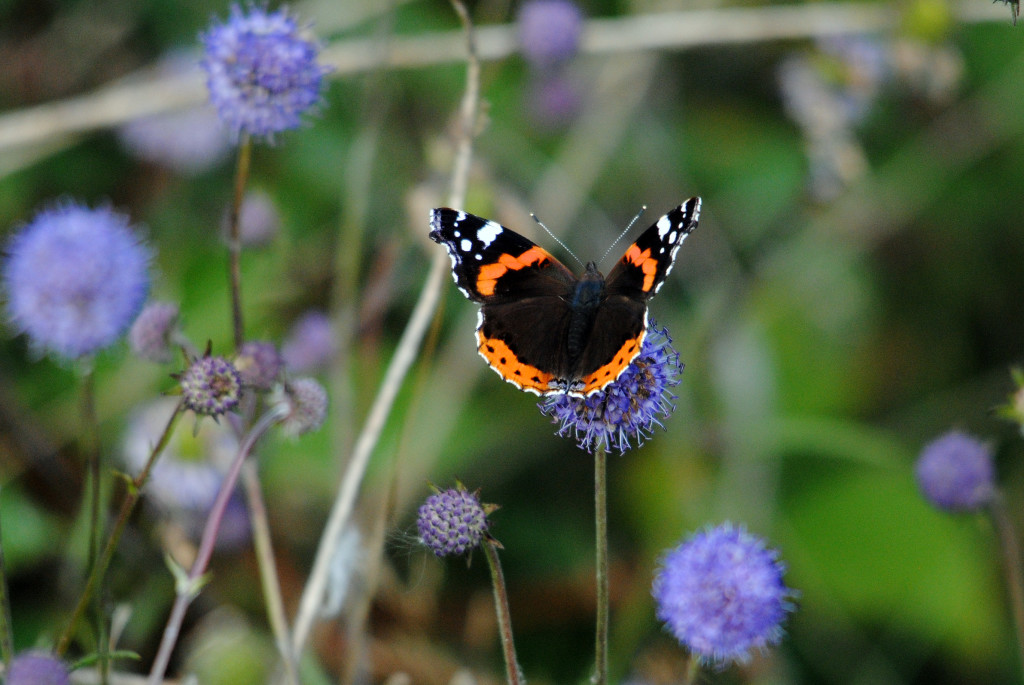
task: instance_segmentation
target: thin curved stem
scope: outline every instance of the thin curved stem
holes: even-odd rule
[[[246,458],[252,451],[256,443],[270,427],[283,418],[285,410],[276,409],[267,412],[256,423],[242,441],[222,484],[207,519],[196,557],[186,577],[177,579],[177,594],[155,659],[148,678],[149,685],[160,685],[179,635],[186,610],[202,587],[202,580],[212,556],[225,511]]]
[[[292,645],[296,655],[301,652],[309,636],[326,586],[329,569],[342,533],[350,518],[358,491],[368,464],[401,386],[416,357],[424,335],[434,315],[449,262],[444,251],[436,251],[426,281],[404,331],[355,445],[323,532],[311,573],[303,592],[292,635]],[[472,25],[465,10],[457,0],[452,1],[464,23],[468,50],[466,86],[460,107],[459,140],[453,169],[451,190],[448,198],[450,206],[461,206],[464,202],[479,104],[480,68]]]
[[[153,467],[166,446],[181,414],[182,404],[179,402],[152,451],[142,471],[129,484],[128,491],[124,499],[111,535],[92,570],[70,620],[57,643],[56,654],[61,657],[67,650],[74,635],[77,625],[96,590],[107,569],[131,514],[141,495]]]

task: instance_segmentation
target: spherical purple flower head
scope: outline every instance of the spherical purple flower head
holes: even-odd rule
[[[272,242],[280,229],[281,219],[273,199],[265,192],[257,190],[251,190],[246,193],[239,209],[239,238],[242,245],[249,247],[260,247],[265,246]],[[225,212],[224,222],[225,236],[228,236],[229,213]]]
[[[7,668],[5,680],[6,685],[70,685],[70,679],[67,667],[57,658],[44,652],[33,651],[23,653],[12,659]]]
[[[150,252],[132,231],[127,217],[105,207],[93,209],[77,204],[64,203],[41,211],[10,240],[2,270],[9,317],[18,330],[27,334],[33,348],[41,353],[49,352],[66,359],[76,359],[109,346],[120,338],[140,311],[148,293]]]
[[[294,324],[282,346],[282,356],[289,371],[293,373],[309,373],[322,369],[328,365],[337,350],[337,342],[330,321],[326,315],[320,312],[311,311],[305,314]]]
[[[995,495],[995,472],[992,453],[986,445],[970,435],[953,431],[926,445],[916,465],[916,475],[919,486],[926,499],[938,508],[949,511],[975,511],[987,505]]]
[[[578,6],[569,0],[532,0],[521,5],[518,17],[519,40],[524,58],[535,67],[548,68],[571,59],[577,52],[583,28],[583,16]]]
[[[322,385],[312,378],[299,378],[280,385],[275,390],[271,398],[271,405],[278,407],[283,414],[282,429],[287,435],[298,436],[316,430],[322,425],[326,417],[328,402],[327,392]]]
[[[210,102],[202,105],[151,116],[129,122],[118,129],[117,134],[122,145],[136,157],[183,174],[192,175],[202,173],[224,159],[231,148],[231,136]],[[184,50],[175,50],[162,57],[154,70],[156,77],[170,79],[177,83],[199,75],[200,69],[193,54]]]
[[[639,355],[617,380],[601,391],[582,398],[562,394],[548,396],[538,405],[543,414],[552,416],[554,423],[560,424],[557,434],[564,437],[571,434],[578,440],[580,448],[591,452],[600,447],[622,454],[632,447],[631,439],[635,438],[637,446],[641,446],[655,425],[662,425],[659,417],[667,417],[674,409],[670,388],[680,383],[679,377],[683,368],[666,329],[659,330],[651,320]]]
[[[463,554],[477,547],[483,539],[488,527],[487,514],[477,495],[460,488],[451,488],[430,496],[419,509],[417,524],[420,541],[439,557]]]
[[[217,356],[205,355],[194,360],[186,371],[178,376],[182,395],[185,406],[197,414],[216,417],[233,409],[238,405],[241,393],[241,381],[238,371],[227,359]]]
[[[234,365],[244,385],[260,390],[269,390],[276,381],[283,367],[283,360],[275,345],[265,341],[250,341],[243,344],[235,358]]]
[[[202,65],[207,73],[207,83],[211,99],[222,120],[237,135],[243,133],[272,140],[274,133],[296,128],[301,124],[301,115],[320,102],[323,76],[328,70],[317,63],[318,45],[304,36],[304,29],[283,9],[273,12],[254,6],[244,10],[239,5],[232,5],[230,18],[226,23],[213,25],[201,37],[205,50]]]
[[[130,328],[128,336],[129,346],[133,354],[142,359],[158,363],[167,363],[173,359],[172,340],[175,333],[179,317],[179,307],[173,303],[153,302],[145,306]]]
[[[731,662],[746,662],[753,650],[761,650],[778,642],[782,634],[781,624],[792,607],[791,599],[795,593],[783,584],[784,567],[774,550],[766,548],[762,540],[741,528],[727,523],[697,533],[665,555],[654,581],[653,588],[657,616],[683,645],[703,662],[724,666]]]

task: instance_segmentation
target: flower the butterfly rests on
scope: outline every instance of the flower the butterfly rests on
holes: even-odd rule
[[[605,278],[591,261],[580,278],[541,247],[521,235],[494,222],[457,210],[442,207],[431,211],[431,239],[445,246],[452,261],[453,276],[464,296],[482,304],[476,332],[478,352],[500,376],[522,390],[539,395],[565,394],[581,398],[600,391],[616,380],[639,354],[648,328],[647,301],[656,294],[671,270],[681,243],[697,225],[702,201],[695,196],[657,220],[630,246]]]

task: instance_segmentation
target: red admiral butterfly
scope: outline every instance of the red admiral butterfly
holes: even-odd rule
[[[701,200],[695,197],[666,214],[640,235],[605,279],[593,261],[586,264],[584,275],[578,278],[552,255],[528,239],[492,221],[451,208],[432,209],[430,238],[448,249],[455,282],[468,299],[481,303],[476,334],[479,353],[500,376],[521,389],[539,395],[564,394],[581,397],[600,391],[615,380],[638,355],[647,330],[647,301],[656,293],[671,270],[680,244],[698,224]]]

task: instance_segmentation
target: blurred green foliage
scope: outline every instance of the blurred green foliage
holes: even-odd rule
[[[851,133],[867,164],[830,198],[813,193],[806,132],[787,116],[777,70],[784,58],[823,52],[813,41],[758,42],[635,55],[580,55],[568,71],[581,94],[581,107],[567,121],[545,125],[535,115],[530,71],[517,56],[484,65],[486,117],[479,136],[467,208],[531,235],[533,210],[585,260],[600,255],[642,203],[656,216],[693,194],[704,196],[704,215],[651,311],[671,331],[686,367],[675,412],[642,448],[610,460],[614,670],[621,675],[677,669],[684,655],[655,624],[648,585],[659,554],[691,530],[725,519],[743,523],[779,548],[800,597],[783,646],[746,668],[706,675],[713,682],[862,683],[991,683],[1021,680],[994,533],[984,517],[941,515],[919,500],[912,465],[922,443],[954,426],[994,441],[1010,516],[1020,526],[1024,499],[1021,436],[991,413],[1012,389],[1008,368],[1020,362],[1024,328],[1024,237],[1019,180],[1024,166],[1024,30],[1004,22],[951,24],[952,7],[937,1],[911,3],[901,29],[874,37],[878,50],[918,49],[921,80],[937,75],[939,49],[961,61],[963,71],[943,97],[929,97],[905,78],[884,79]],[[340,322],[343,354],[328,376],[333,405],[329,425],[299,442],[270,439],[259,458],[287,600],[294,601],[302,587],[341,470],[438,246],[426,243],[426,209],[443,203],[451,159],[450,126],[463,87],[464,67],[450,64],[346,75],[333,80],[318,118],[254,152],[253,183],[274,196],[284,220],[278,241],[242,260],[249,336],[278,342],[305,309],[326,309]],[[445,485],[457,478],[503,508],[493,516],[506,567],[522,665],[532,682],[583,682],[592,656],[592,484],[590,457],[554,432],[533,401],[490,373],[472,349],[475,311],[446,279],[443,310],[372,461],[358,519],[371,529],[376,507],[393,507],[384,563],[399,574],[370,612],[371,659],[411,641],[452,661],[499,673],[496,639],[463,634],[487,589],[483,563],[438,565],[409,550],[412,513],[432,482]],[[0,516],[19,647],[52,640],[79,588],[81,559],[66,546],[80,534],[80,384],[74,369],[31,357],[22,338],[0,339]],[[133,159],[110,131],[98,131],[0,178],[0,232],[7,234],[42,204],[62,196],[115,204],[143,226],[156,250],[154,296],[181,304],[186,333],[227,353],[230,329],[221,223],[233,179],[229,163],[190,178]],[[0,78],[0,101],[7,112],[86,91],[191,41],[222,3],[119,3],[0,3],[0,40],[11,74]],[[144,630],[129,629],[126,646],[151,657],[172,589],[155,543],[157,515],[144,508],[115,566],[116,602],[136,603]],[[114,460],[131,408],[172,388],[171,371],[131,359],[121,347],[98,359],[98,405],[106,454]],[[321,2],[297,7],[331,42],[359,36],[413,35],[457,26],[446,3],[420,1],[347,27],[345,10]],[[236,602],[248,625],[240,650],[270,650],[252,553],[244,548],[221,560],[195,611],[201,617],[222,601]],[[45,52],[68,26],[104,15],[118,34],[61,79],[62,55]],[[391,602],[395,593],[435,594],[434,612],[417,633]],[[259,682],[269,666],[260,659],[215,682]],[[590,15],[619,16],[654,8],[609,3],[585,7]],[[474,11],[492,21],[511,21],[515,8],[481,1]],[[341,673],[346,666],[326,638],[319,645],[323,670]]]

